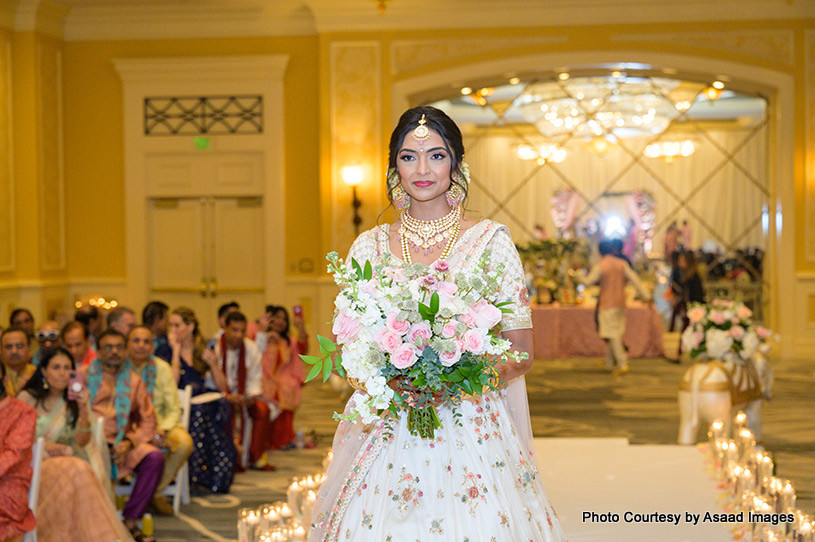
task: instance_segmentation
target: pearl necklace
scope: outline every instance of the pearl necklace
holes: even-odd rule
[[[408,264],[413,263],[410,251],[410,246],[414,246],[414,251],[418,253],[420,246],[426,255],[433,251],[436,245],[440,245],[446,240],[447,244],[439,259],[446,259],[449,255],[460,231],[461,219],[461,209],[456,207],[444,217],[429,221],[417,220],[404,210],[401,215],[399,233],[403,261]]]

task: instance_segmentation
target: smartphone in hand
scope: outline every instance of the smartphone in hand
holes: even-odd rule
[[[80,397],[85,387],[85,377],[84,373],[77,371],[71,371],[69,375],[69,381],[67,391],[67,398],[70,400],[78,400]]]
[[[207,344],[207,349],[215,351],[216,343],[217,342],[215,338],[213,338],[209,340]]]

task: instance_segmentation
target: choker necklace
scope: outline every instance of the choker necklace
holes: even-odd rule
[[[402,212],[400,220],[399,234],[403,261],[408,264],[412,263],[410,249],[411,245],[417,253],[421,247],[426,255],[433,251],[436,246],[447,241],[446,247],[439,259],[445,260],[451,251],[460,230],[461,220],[461,211],[460,207],[455,207],[444,217],[429,221],[420,220],[413,217],[406,211]]]

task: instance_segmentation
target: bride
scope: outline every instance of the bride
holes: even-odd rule
[[[390,138],[388,179],[388,198],[402,213],[396,224],[378,226],[358,236],[346,258],[374,262],[386,256],[425,265],[444,259],[453,271],[477,271],[483,252],[490,252],[491,265],[505,264],[501,282],[502,297],[511,299],[513,312],[505,314],[501,322],[502,335],[519,351],[530,354],[528,360],[501,365],[502,390],[464,399],[457,410],[462,416],[455,422],[449,403],[436,406],[442,426],[431,440],[411,435],[404,410],[397,421],[385,424],[386,413],[374,423],[341,421],[334,438],[333,457],[313,510],[311,540],[316,541],[484,541],[555,541],[566,540],[539,478],[532,438],[524,376],[531,366],[532,335],[531,318],[521,263],[507,228],[490,220],[474,221],[461,213],[469,182],[460,130],[444,112],[432,107],[415,107],[404,112]]]

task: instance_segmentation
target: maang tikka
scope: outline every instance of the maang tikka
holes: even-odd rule
[[[422,114],[422,116],[418,123],[419,124],[413,131],[412,137],[421,144],[425,141],[430,138],[430,131],[426,125],[425,114]]]

